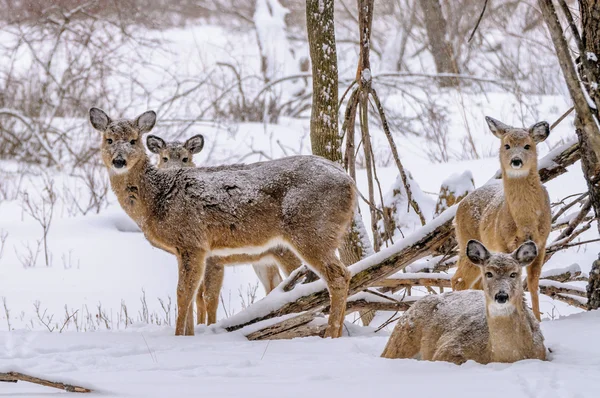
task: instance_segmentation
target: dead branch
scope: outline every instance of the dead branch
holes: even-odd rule
[[[579,308],[583,310],[588,310],[587,306],[585,302],[587,300],[578,300],[577,298],[561,294],[557,294],[553,295],[548,296],[556,300],[561,301],[569,305]]]
[[[586,298],[586,291],[585,287],[580,287],[571,285],[564,283],[554,281],[544,280],[540,280],[540,292],[546,295],[551,296],[558,294],[566,294]]]
[[[22,373],[16,372],[8,372],[4,373],[0,373],[0,381],[7,382],[14,382],[23,381],[59,389],[64,390],[68,392],[85,393],[93,392],[90,389],[74,385],[51,381],[44,379],[31,376]]]

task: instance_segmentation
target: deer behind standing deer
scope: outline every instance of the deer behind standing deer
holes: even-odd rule
[[[197,324],[209,324],[216,323],[220,292],[223,284],[224,272],[224,265],[246,264],[251,263],[267,294],[280,284],[282,280],[279,269],[287,276],[294,270],[301,266],[301,261],[289,250],[281,247],[277,247],[260,254],[253,255],[243,254],[224,257],[209,257],[206,261],[206,267],[203,281],[196,296],[197,314]],[[175,141],[166,142],[160,137],[153,135],[148,135],[146,141],[148,149],[159,156],[157,168],[173,168],[196,167],[192,157],[204,148],[204,136],[196,135],[183,142]]]
[[[500,155],[502,178],[502,184],[487,185],[475,190],[459,203],[455,219],[455,227],[459,250],[458,270],[452,278],[452,290],[482,289],[481,276],[478,267],[473,264],[466,255],[466,244],[471,239],[478,239],[492,251],[508,253],[513,251],[526,240],[533,240],[538,248],[538,256],[527,268],[527,284],[531,297],[533,311],[537,319],[541,320],[539,305],[539,278],[544,260],[546,243],[551,229],[551,211],[548,193],[542,184],[538,173],[536,144],[544,141],[550,133],[548,122],[539,122],[528,128],[515,128],[487,116],[487,124],[494,135],[501,140]]]
[[[148,111],[131,120],[125,119],[113,120],[103,111],[97,108],[90,108],[90,121],[93,127],[102,133],[101,156],[108,170],[111,187],[124,210],[138,225],[150,243],[175,255],[178,260],[177,306],[176,335],[194,335],[193,302],[204,276],[206,258],[213,256],[225,256],[243,254],[259,254],[275,247],[284,247],[292,251],[325,281],[329,291],[331,306],[325,337],[341,337],[350,277],[350,273],[335,254],[352,219],[356,205],[356,189],[353,180],[337,165],[323,158],[312,156],[296,156],[270,161],[229,167],[201,168],[159,169],[151,163],[142,142],[143,135],[151,131],[156,121],[156,112]]]
[[[382,357],[389,358],[412,358],[420,356],[422,360],[446,361],[458,364],[471,360],[484,364],[492,362],[503,362],[510,363],[525,359],[536,359],[545,360],[546,354],[543,337],[538,322],[526,304],[521,279],[521,269],[533,262],[539,254],[535,243],[527,241],[511,254],[499,253],[491,254],[481,242],[469,240],[464,253],[479,271],[483,281],[483,291],[463,291],[451,292],[439,295],[429,295],[417,301],[403,316],[398,322],[384,350]]]

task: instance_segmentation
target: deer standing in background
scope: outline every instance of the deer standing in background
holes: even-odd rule
[[[497,253],[491,254],[483,244],[475,240],[469,240],[464,253],[472,264],[476,266],[482,277],[483,291],[461,291],[445,293],[440,295],[429,295],[417,301],[403,316],[398,322],[384,350],[382,357],[389,358],[413,358],[419,356],[422,360],[445,361],[461,364],[469,360],[473,360],[482,364],[493,362],[511,363],[523,359],[546,359],[546,352],[540,327],[532,312],[526,305],[521,278],[522,267],[531,264],[539,254],[536,245],[531,241],[524,242],[513,254]]]
[[[279,266],[286,277],[294,270],[301,266],[301,261],[288,249],[277,247],[260,254],[252,255],[243,254],[224,257],[209,257],[206,261],[206,267],[203,281],[196,296],[197,312],[197,324],[212,324],[216,322],[220,293],[223,283],[225,265],[247,264],[251,263],[267,295],[282,282]],[[195,135],[183,143],[177,141],[167,142],[154,135],[148,135],[146,141],[148,149],[159,156],[157,168],[173,168],[196,167],[192,157],[201,151],[204,145],[204,139],[202,135]]]
[[[549,127],[547,122],[539,122],[528,128],[514,128],[489,117],[485,117],[492,133],[501,140],[500,155],[502,178],[502,184],[487,185],[475,190],[459,203],[455,219],[455,227],[459,250],[458,270],[452,278],[452,290],[481,289],[481,272],[466,256],[466,244],[471,239],[477,239],[484,243],[490,250],[507,253],[514,251],[518,246],[527,240],[533,240],[539,249],[536,258],[527,269],[527,284],[531,297],[533,311],[537,319],[541,320],[539,305],[539,278],[544,260],[546,243],[551,229],[551,213],[549,196],[538,175],[536,144],[544,141],[549,135]]]
[[[325,281],[329,291],[331,308],[325,337],[340,337],[342,332],[350,273],[335,254],[352,219],[356,206],[356,189],[353,180],[337,165],[323,158],[312,156],[297,156],[245,165],[194,168],[160,169],[152,165],[142,142],[142,136],[152,130],[156,121],[156,112],[148,111],[132,120],[125,119],[113,120],[103,111],[97,108],[90,108],[90,121],[93,127],[102,133],[101,156],[108,170],[111,186],[124,210],[138,225],[151,244],[175,255],[178,260],[177,308],[176,335],[194,335],[193,302],[204,276],[206,258],[213,256],[223,257],[242,254],[259,254],[276,247],[284,247],[290,250]]]

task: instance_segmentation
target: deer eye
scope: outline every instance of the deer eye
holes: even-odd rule
[[[132,146],[136,144],[137,141],[135,140],[131,140],[130,142],[130,146],[131,144]]]
[[[106,140],[107,144],[109,144],[109,145],[113,143],[113,140],[109,138],[109,139]]]
[[[506,144],[505,143],[504,147],[507,151],[508,150],[510,149],[510,145]]]
[[[510,274],[510,278],[514,278],[513,279],[517,277],[517,273],[514,272]]]
[[[493,278],[493,274],[490,272],[486,272],[485,276],[488,278]]]
[[[183,158],[182,161],[185,163],[187,163],[189,159],[186,157],[187,158]]]
[[[529,150],[530,149],[530,145],[528,144],[529,145],[525,145],[524,148],[525,150]]]
[[[162,160],[164,162],[168,162],[169,159],[165,157],[163,157]]]

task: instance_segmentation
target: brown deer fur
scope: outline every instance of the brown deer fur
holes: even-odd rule
[[[124,210],[138,225],[151,244],[177,256],[179,272],[177,291],[177,306],[176,335],[194,335],[193,301],[204,276],[206,258],[213,256],[225,256],[243,254],[260,254],[271,248],[283,246],[291,250],[326,282],[331,297],[331,310],[325,336],[341,337],[350,274],[335,253],[352,218],[356,205],[356,189],[353,181],[340,167],[329,161],[315,156],[296,156],[272,161],[228,167],[202,168],[159,169],[151,164],[141,140],[143,135],[152,129],[156,120],[156,113],[150,110],[132,120],[113,120],[101,109],[91,108],[90,121],[93,127],[102,133],[101,155],[109,174],[111,186]]]
[[[476,290],[452,292],[439,295],[429,295],[416,302],[403,316],[398,322],[382,354],[386,358],[412,358],[419,357],[424,360],[445,361],[461,364],[469,360],[485,364],[492,362],[504,362],[509,363],[525,359],[536,359],[545,360],[546,352],[539,324],[525,302],[521,274],[522,267],[533,262],[538,254],[535,243],[527,241],[511,254],[500,253],[490,254],[483,244],[475,240],[470,240],[466,246],[465,254],[477,267],[483,280],[483,291]]]
[[[458,269],[452,279],[452,290],[481,289],[480,273],[478,268],[469,261],[465,254],[466,243],[471,239],[481,240],[490,250],[507,253],[513,251],[526,240],[533,240],[539,249],[538,256],[527,269],[527,284],[531,295],[533,311],[537,319],[541,319],[538,290],[539,286],[539,278],[545,254],[546,241],[551,230],[551,213],[549,197],[540,180],[537,170],[537,157],[536,144],[545,140],[549,134],[548,122],[539,122],[528,128],[516,128],[508,126],[492,118],[485,118],[493,134],[501,140],[500,159],[502,174],[502,184],[487,185],[475,190],[459,203],[455,219],[455,227],[459,248]]]
[[[206,266],[204,280],[199,289],[196,298],[198,324],[211,324],[216,323],[220,292],[223,284],[224,271],[223,267],[227,265],[247,264],[254,263],[253,267],[267,294],[273,290],[282,280],[279,269],[287,276],[294,270],[301,266],[301,261],[288,249],[277,247],[260,254],[253,255],[243,254],[224,257],[209,257],[206,261]],[[195,135],[183,143],[177,141],[167,142],[155,135],[148,135],[146,141],[148,149],[159,156],[157,168],[171,168],[196,167],[192,157],[201,151],[204,145],[204,139],[202,135]]]

